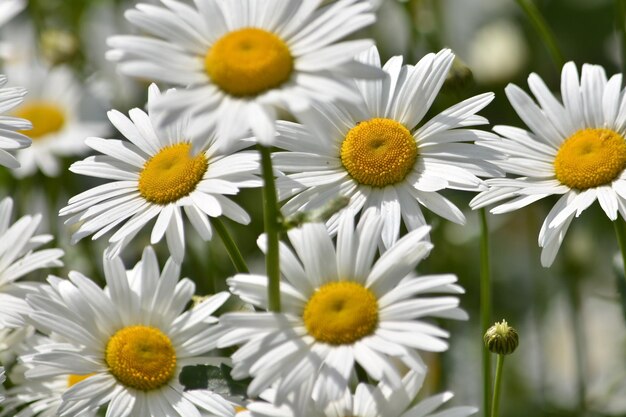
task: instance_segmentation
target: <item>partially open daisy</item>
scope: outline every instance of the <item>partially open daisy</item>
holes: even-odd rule
[[[214,295],[185,312],[196,287],[189,279],[178,280],[180,266],[170,258],[160,273],[156,256],[151,248],[145,248],[141,261],[128,273],[119,258],[103,259],[107,289],[101,289],[91,280],[77,272],[70,272],[68,280],[49,277],[50,286],[42,287],[39,293],[29,295],[27,300],[34,310],[30,318],[44,333],[53,333],[66,342],[38,346],[36,354],[24,357],[24,361],[34,365],[25,373],[28,378],[48,377],[58,375],[73,378],[64,394],[58,412],[60,416],[75,416],[77,412],[108,404],[107,417],[199,416],[201,410],[220,415],[228,413],[232,406],[221,397],[209,390],[194,390],[184,391],[178,380],[180,371],[184,366],[203,363],[210,359],[200,356],[212,351],[221,332],[213,313],[230,296],[225,292]]]
[[[112,250],[111,255],[115,255],[153,218],[157,218],[151,234],[151,244],[157,243],[165,235],[170,253],[178,262],[182,261],[185,251],[185,242],[182,209],[193,226],[204,240],[212,239],[212,230],[208,218],[223,216],[246,225],[250,220],[248,213],[225,196],[237,194],[240,187],[255,187],[261,184],[255,173],[258,168],[258,156],[253,152],[236,152],[252,143],[242,140],[228,148],[220,146],[214,131],[201,141],[204,145],[197,154],[192,153],[192,138],[188,131],[189,119],[180,119],[164,128],[156,128],[154,120],[158,113],[152,106],[161,93],[156,86],[151,85],[148,102],[148,114],[139,109],[132,109],[129,113],[130,119],[115,110],[108,112],[110,121],[130,142],[111,139],[87,138],[87,145],[103,154],[74,163],[69,169],[75,173],[113,180],[71,198],[68,206],[59,211],[62,216],[71,215],[66,224],[81,223],[73,238],[74,242],[95,232],[94,240],[125,222],[109,239]]]
[[[262,143],[272,143],[274,137],[277,108],[297,108],[308,105],[312,100],[331,101],[357,99],[349,78],[350,73],[369,78],[379,76],[381,71],[353,61],[354,56],[372,44],[369,40],[340,41],[346,36],[372,23],[374,18],[367,0],[339,0],[320,8],[321,0],[242,0],[238,1],[196,0],[194,8],[174,0],[163,0],[165,8],[142,3],[126,13],[127,19],[152,38],[141,36],[114,36],[107,41],[113,49],[108,53],[109,59],[120,61],[120,71],[129,75],[189,87],[163,101],[166,106],[202,113],[202,124],[214,119],[222,138],[236,138],[251,129]]]
[[[322,405],[342,397],[358,363],[373,379],[384,381],[394,387],[401,387],[404,366],[424,373],[425,367],[417,351],[442,351],[447,349],[447,332],[423,320],[428,316],[462,319],[466,317],[456,296],[431,296],[438,293],[457,294],[464,292],[456,283],[456,275],[444,275],[416,277],[413,271],[418,262],[429,253],[432,245],[423,240],[429,229],[426,225],[410,233],[394,245],[376,261],[377,243],[382,226],[378,218],[365,216],[355,231],[352,216],[346,216],[341,220],[336,250],[324,224],[309,224],[288,233],[296,255],[285,245],[281,246],[280,266],[284,279],[280,285],[282,312],[229,313],[220,318],[229,331],[219,341],[219,346],[242,345],[232,356],[234,366],[232,374],[234,378],[253,377],[247,393],[255,397],[271,384],[275,384],[278,404],[285,401],[287,395],[305,383],[312,383],[312,397]],[[267,309],[267,280],[265,276],[241,274],[227,280],[232,292],[261,309]]]
[[[561,81],[562,104],[556,99],[538,75],[532,73],[528,79],[529,86],[536,98],[539,106],[520,88],[511,84],[505,90],[511,104],[530,131],[508,126],[496,126],[493,130],[504,137],[482,143],[507,153],[506,159],[495,162],[507,172],[522,177],[488,180],[489,190],[478,195],[470,204],[475,209],[507,199],[511,200],[492,209],[491,213],[503,213],[516,210],[545,197],[556,195],[561,196],[544,221],[539,234],[539,246],[543,248],[540,261],[545,268],[552,264],[571,221],[597,200],[609,219],[615,220],[619,214],[626,219],[626,95],[622,89],[622,74],[615,75],[608,80],[602,67],[584,64],[580,81],[575,64],[570,62],[563,67]]]
[[[342,398],[323,407],[309,399],[303,413],[298,411],[299,404],[293,403],[280,406],[274,405],[275,391],[270,389],[261,395],[266,402],[257,401],[246,405],[246,410],[239,413],[236,417],[298,417],[304,414],[308,417],[427,417],[465,417],[478,412],[477,408],[466,406],[458,406],[442,410],[437,410],[440,406],[450,400],[453,396],[452,392],[447,392],[426,398],[416,402],[414,401],[423,384],[424,374],[410,370],[402,379],[402,386],[398,388],[393,388],[380,382],[376,387],[365,383],[358,384],[354,394],[347,390]],[[304,400],[297,397],[298,402]]]
[[[61,173],[60,158],[85,154],[89,149],[84,143],[84,137],[103,134],[109,129],[104,122],[87,121],[81,111],[81,106],[85,104],[84,90],[69,67],[60,66],[49,68],[34,57],[28,59],[13,61],[9,59],[5,69],[11,83],[25,87],[29,91],[24,101],[10,112],[12,116],[30,121],[31,125],[21,127],[18,132],[32,139],[32,144],[29,148],[17,151],[16,157],[21,166],[11,171],[16,177],[20,178],[32,175],[39,170],[47,176],[54,177]],[[32,48],[32,45],[20,45],[25,48]]]
[[[7,197],[0,202],[0,307],[0,325],[12,328],[19,332],[24,325],[24,315],[31,311],[24,300],[26,293],[34,290],[38,284],[34,282],[16,281],[30,273],[39,269],[63,266],[60,260],[64,252],[60,249],[48,249],[36,250],[53,239],[52,235],[34,235],[42,219],[41,215],[25,215],[11,225],[11,220],[13,201]]]
[[[14,88],[0,88],[0,165],[12,168],[18,168],[20,164],[14,156],[10,153],[17,149],[22,149],[30,146],[31,140],[19,131],[31,129],[32,125],[30,121],[20,118],[5,115],[12,114],[15,108],[21,104],[26,93],[26,89],[13,87]],[[0,74],[0,87],[3,87],[7,81],[7,77]]]
[[[493,99],[492,92],[476,96],[449,108],[425,123],[421,122],[442,86],[454,57],[450,50],[443,50],[437,54],[428,54],[415,65],[402,65],[402,56],[393,57],[383,67],[386,77],[382,80],[356,82],[362,98],[357,105],[318,105],[298,114],[303,124],[279,121],[276,146],[288,150],[274,154],[276,167],[288,175],[277,180],[281,199],[300,193],[283,205],[283,212],[288,215],[298,210],[314,209],[324,205],[331,196],[343,195],[350,198],[349,206],[353,212],[372,211],[384,221],[382,240],[387,248],[398,238],[402,220],[409,231],[426,224],[420,205],[449,220],[460,223],[465,220],[461,211],[438,192],[447,188],[472,191],[486,189],[477,175],[486,176],[498,175],[500,170],[486,159],[495,159],[494,151],[467,142],[494,135],[488,132],[460,128],[488,123],[486,119],[475,114]],[[377,67],[381,66],[377,48],[373,48],[359,57],[362,61]],[[329,219],[330,230],[335,230],[340,213]]]

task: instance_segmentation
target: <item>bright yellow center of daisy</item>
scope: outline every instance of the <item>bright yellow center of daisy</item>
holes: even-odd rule
[[[60,131],[63,127],[65,123],[65,115],[63,111],[57,104],[41,101],[35,102],[27,103],[20,107],[14,112],[14,116],[28,120],[32,123],[33,127],[29,130],[22,130],[18,132],[26,135],[35,140],[40,138],[46,135]]]
[[[193,158],[190,153],[192,144],[186,143],[181,143],[163,148],[159,152],[146,162],[140,174],[138,187],[141,195],[144,199],[154,204],[165,205],[178,200],[192,192],[201,180],[208,167],[208,162],[204,154],[200,153]]]
[[[303,319],[308,333],[318,341],[334,345],[350,344],[374,332],[378,324],[378,303],[374,293],[357,282],[343,281],[341,282],[331,282],[320,287],[307,302],[304,312]]]
[[[228,33],[216,41],[205,56],[205,69],[212,81],[222,90],[234,96],[254,96],[274,88],[278,87],[289,79],[293,70],[293,58],[287,44],[273,33],[257,28],[246,28]]]
[[[137,325],[123,328],[115,333],[108,341],[105,353],[105,359],[111,373],[118,381],[126,386],[145,391],[157,389],[167,383],[174,374],[176,363],[176,353],[169,338],[157,328],[147,326]]]
[[[351,176],[361,184],[382,188],[388,185],[395,184],[402,181],[412,169],[418,156],[418,150],[415,140],[408,129],[395,120],[382,118],[375,118],[359,123],[348,132],[342,144],[340,153],[342,164]]]
[[[574,189],[582,190],[608,184],[620,174],[626,166],[626,141],[624,137],[613,130],[600,128],[592,129],[581,129],[565,140],[559,149],[554,161],[554,166],[556,177],[562,184]]]
[[[67,388],[69,388],[78,383],[94,375],[96,373],[89,373],[91,374],[82,375],[72,374],[68,376],[67,384]]]

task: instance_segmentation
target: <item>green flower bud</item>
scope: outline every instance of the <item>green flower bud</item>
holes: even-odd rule
[[[513,353],[519,344],[519,338],[515,329],[509,326],[504,319],[501,323],[496,323],[487,330],[484,336],[484,343],[490,352],[505,355]]]

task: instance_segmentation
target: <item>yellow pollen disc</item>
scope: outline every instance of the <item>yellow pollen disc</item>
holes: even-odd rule
[[[157,328],[146,326],[138,325],[123,328],[115,333],[108,341],[105,353],[105,359],[111,373],[118,381],[126,386],[145,391],[157,389],[167,383],[173,377],[176,366],[176,353],[169,338]]]
[[[61,130],[65,123],[65,115],[62,109],[58,105],[48,102],[39,101],[24,104],[14,112],[14,116],[28,120],[32,123],[33,128],[29,130],[22,130],[18,132],[26,135],[35,140],[40,138],[48,134],[57,132]]]
[[[328,283],[319,288],[308,301],[305,308],[303,318],[308,333],[318,341],[333,345],[350,344],[374,332],[378,324],[378,303],[374,294],[362,285],[355,282],[343,281]]]
[[[89,373],[91,374],[82,375],[72,374],[68,376],[67,384],[67,388],[69,388],[78,383],[94,375],[96,373]]]
[[[248,411],[246,410],[248,409],[242,406],[236,406],[234,407],[235,413],[236,414],[237,414],[244,411]]]
[[[187,143],[182,143],[163,148],[146,162],[140,174],[138,186],[141,196],[146,200],[154,204],[165,205],[178,200],[191,193],[202,179],[208,167],[208,162],[204,154],[200,153],[194,157],[190,156],[191,144]]]
[[[245,28],[228,33],[216,41],[205,56],[205,70],[211,79],[219,88],[233,96],[254,96],[280,86],[289,79],[293,70],[293,58],[287,44],[273,33],[257,28]]]
[[[407,128],[395,120],[382,118],[375,118],[359,123],[348,132],[342,144],[340,153],[342,164],[351,176],[361,184],[382,188],[402,181],[412,169],[417,159],[418,149],[415,140]]]
[[[607,184],[614,180],[623,170],[626,166],[626,141],[624,137],[613,130],[600,128],[579,130],[564,141],[558,151],[554,161],[554,166],[556,177],[561,183],[573,189],[583,190]]]

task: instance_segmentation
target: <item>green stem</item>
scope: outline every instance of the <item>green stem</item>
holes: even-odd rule
[[[622,73],[626,75],[626,0],[615,0],[616,2],[617,15],[618,23],[617,21],[618,29],[620,31],[621,43],[621,53]]]
[[[264,226],[267,239],[266,270],[268,281],[268,307],[271,312],[280,312],[281,308],[280,297],[279,244],[279,222],[280,214],[278,206],[274,174],[273,171],[270,148],[260,145],[258,147],[261,157],[262,176],[264,181],[263,193],[264,213]]]
[[[498,417],[499,402],[502,373],[505,355],[498,354],[497,359],[496,372],[495,376],[494,389],[492,401],[491,412],[491,417]]]
[[[531,0],[515,0],[523,10],[533,25],[535,29],[543,41],[550,54],[553,61],[556,66],[558,71],[560,71],[565,62],[562,54],[559,48],[552,32],[548,26],[545,20],[537,8]]]
[[[626,278],[626,232],[624,228],[624,221],[619,216],[618,219],[613,222],[619,247],[623,262],[624,275]]]
[[[481,235],[480,246],[480,311],[481,333],[481,340],[483,335],[491,325],[491,277],[489,255],[489,233],[485,208],[479,209]],[[483,371],[483,407],[485,416],[489,415],[491,383],[491,370],[490,353],[485,345],[483,345],[482,357]]]
[[[235,242],[222,221],[218,218],[211,218],[211,223],[214,228],[221,239],[237,272],[242,273],[249,273],[249,270],[244,259],[241,254]]]

